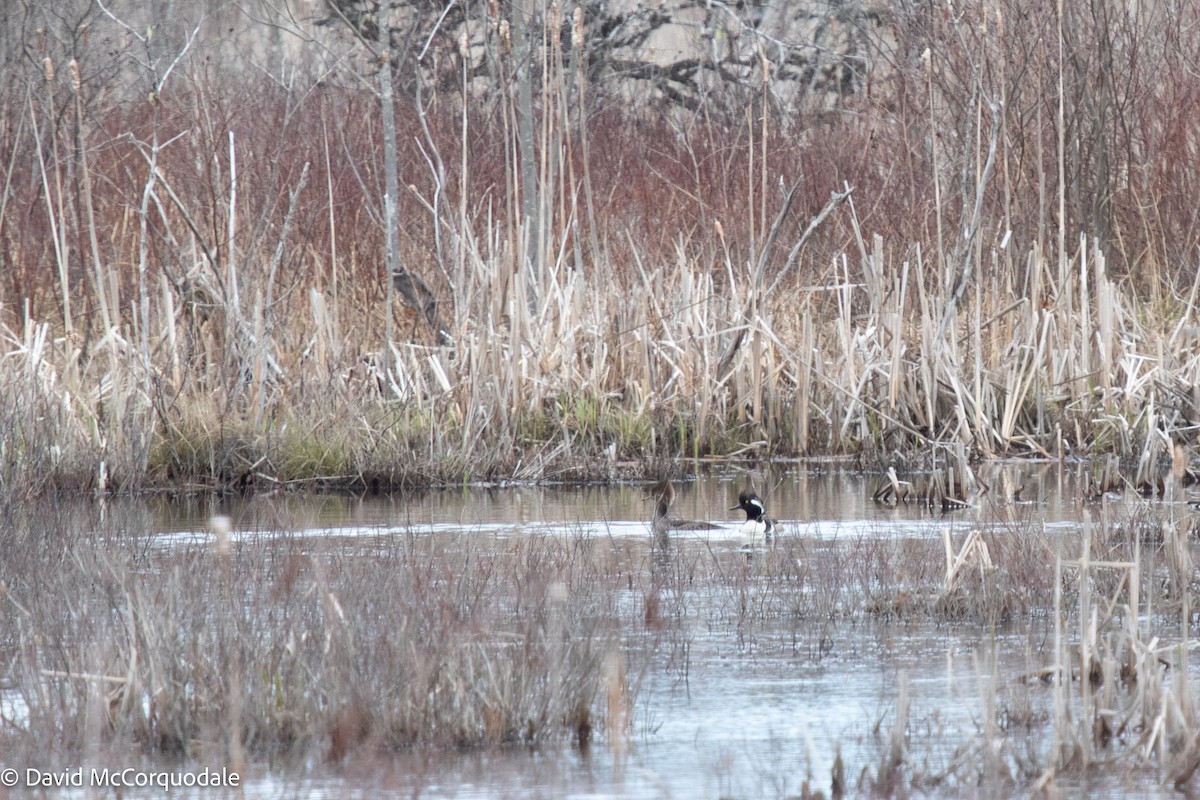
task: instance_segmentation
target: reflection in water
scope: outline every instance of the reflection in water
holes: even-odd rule
[[[114,507],[127,502],[153,513],[155,528],[162,532],[203,531],[212,514],[227,515],[239,530],[305,530],[402,528],[406,529],[504,531],[511,533],[589,530],[615,536],[641,535],[649,530],[657,500],[649,484],[569,486],[473,486],[419,491],[397,496],[303,495],[285,493],[178,499],[160,495],[134,501],[112,501]],[[1085,466],[1062,468],[1056,463],[1017,463],[992,464],[980,474],[989,490],[968,509],[944,517],[913,506],[883,507],[870,501],[879,476],[829,469],[814,472],[796,469],[774,471],[753,481],[755,488],[785,533],[827,535],[851,530],[857,535],[888,535],[903,531],[918,533],[937,521],[956,526],[1032,513],[1052,524],[1077,522],[1081,510],[1074,489]],[[743,471],[714,471],[695,479],[677,482],[670,516],[713,524],[715,530],[734,536],[744,518],[743,511],[730,512],[750,480]],[[1009,501],[1020,486],[1021,502]]]
[[[957,537],[984,527],[1001,538],[1034,527],[1068,539],[1079,536],[1082,508],[1074,490],[1080,468],[1023,463],[991,465],[981,476],[988,489],[971,508],[945,515],[915,507],[884,507],[870,502],[877,478],[840,470],[779,469],[753,476],[715,468],[699,479],[651,490],[645,485],[472,487],[379,497],[266,494],[239,498],[178,500],[161,497],[107,502],[102,513],[124,518],[155,547],[208,538],[208,518],[221,513],[233,521],[235,543],[281,536],[309,538],[327,547],[368,537],[443,537],[450,547],[472,537],[558,536],[589,543],[604,556],[598,569],[627,576],[619,601],[640,624],[621,632],[633,697],[629,748],[515,749],[458,753],[404,752],[350,759],[336,768],[313,764],[251,779],[247,794],[276,795],[280,786],[310,797],[402,793],[427,797],[781,797],[828,789],[834,760],[840,751],[853,793],[857,776],[879,766],[903,686],[909,704],[904,746],[944,767],[977,732],[982,718],[999,705],[1031,726],[1044,726],[1049,693],[1012,685],[992,686],[987,676],[1030,674],[1043,667],[1054,624],[1044,616],[987,625],[905,617],[902,597],[886,596],[875,615],[849,614],[848,592],[870,593],[882,585],[878,575],[889,569],[923,585],[938,580],[943,530]],[[745,552],[737,494],[751,484],[778,520],[778,548]],[[707,522],[706,527],[672,525],[670,517]]]

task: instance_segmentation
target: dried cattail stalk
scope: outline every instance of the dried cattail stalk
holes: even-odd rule
[[[573,14],[573,20],[571,32],[571,40],[572,48],[576,50],[583,48],[584,44],[584,18],[582,6],[577,6]]]
[[[501,53],[506,56],[511,54],[512,50],[511,29],[508,20],[503,20],[500,22],[499,33],[501,44]]]

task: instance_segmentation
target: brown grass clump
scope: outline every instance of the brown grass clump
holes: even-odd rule
[[[331,758],[409,747],[476,747],[563,741],[587,743],[597,725],[619,739],[627,722],[625,662],[620,657],[622,617],[592,541],[539,538],[489,542],[468,533],[449,538],[406,531],[347,539],[308,539],[280,531],[235,531],[230,539],[204,536],[166,542],[146,536],[140,519],[81,518],[63,513],[38,517],[15,514],[6,526],[5,601],[15,616],[4,640],[9,699],[28,710],[5,735],[10,760],[97,751],[179,754],[202,763],[236,763],[240,758],[293,753]]]

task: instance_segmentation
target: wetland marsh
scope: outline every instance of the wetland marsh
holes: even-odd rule
[[[127,764],[175,769],[241,765],[245,796],[602,797],[791,797],[833,792],[835,771],[846,795],[999,796],[1042,788],[1080,796],[1166,796],[1193,756],[1186,702],[1196,675],[1190,602],[1195,576],[1181,574],[1168,527],[1185,532],[1194,517],[1183,493],[1163,501],[1116,493],[1085,503],[1086,465],[1012,463],[989,466],[981,475],[992,490],[953,513],[871,502],[877,475],[795,466],[755,478],[783,532],[769,545],[746,550],[729,507],[748,475],[715,467],[680,485],[675,514],[725,524],[720,530],[678,532],[664,554],[652,542],[645,485],[469,487],[376,498],[282,494],[185,501],[156,498],[69,502],[12,517],[3,578],[10,622],[5,628],[4,744],[7,764],[40,769]],[[951,587],[947,569],[974,532],[987,550]],[[209,530],[216,514],[232,521],[227,544]],[[1126,559],[1139,563],[1138,578],[1102,567]],[[1083,556],[1084,536],[1096,566],[1057,570]]]
[[[1190,458],[1200,429],[1200,227],[1197,223],[1200,4],[970,0],[953,3],[684,4],[617,20],[589,4],[383,4],[365,4],[61,2],[16,4],[0,30],[0,604],[0,784],[16,768],[64,780],[83,767],[235,771],[247,796],[628,797],[1159,795],[1191,788],[1200,760],[1200,708],[1194,696],[1195,520]],[[626,23],[705,34],[677,72],[604,55]],[[768,546],[739,540],[734,505],[746,465],[780,532]],[[674,514],[719,526],[653,538],[645,488],[668,473],[680,479]],[[641,27],[621,53],[655,36]]]

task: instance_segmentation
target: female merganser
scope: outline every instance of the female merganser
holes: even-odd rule
[[[657,499],[652,522],[652,531],[661,536],[665,536],[670,530],[715,530],[720,527],[708,522],[674,519],[668,516],[669,509],[675,497],[675,491],[670,479],[662,479],[652,487],[649,496]]]
[[[765,507],[762,501],[755,492],[745,488],[739,495],[738,504],[730,509],[731,511],[740,509],[746,512],[747,518],[740,528],[742,535],[752,540],[762,537],[767,541],[771,540],[777,527],[776,522],[765,515]]]

